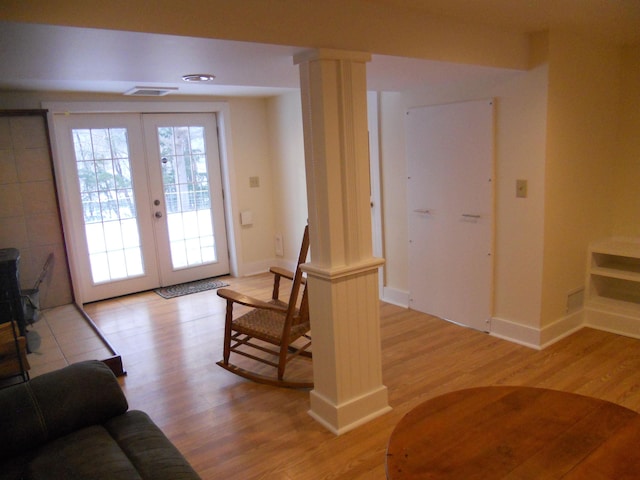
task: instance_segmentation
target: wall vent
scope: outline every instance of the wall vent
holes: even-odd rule
[[[137,86],[132,89],[124,93],[124,95],[135,96],[154,96],[152,97],[163,96],[172,93],[179,89],[176,87],[149,87]]]

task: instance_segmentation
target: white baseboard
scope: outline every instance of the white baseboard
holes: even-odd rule
[[[540,337],[540,346],[543,349],[572,334],[584,327],[584,310],[580,310],[558,320],[542,329]]]
[[[584,325],[584,319],[583,310],[566,316],[541,329],[520,324],[498,317],[492,317],[490,335],[500,338],[525,346],[539,350],[543,349],[581,329]]]
[[[239,276],[241,277],[255,275],[263,273],[268,272],[270,267],[277,265],[277,261],[274,259],[269,259],[256,262],[244,263],[241,265],[239,265]]]
[[[385,302],[398,306],[406,308],[410,307],[409,306],[409,292],[400,290],[385,286],[383,289],[383,295],[381,299]]]
[[[498,317],[492,317],[491,322],[490,335],[515,343],[531,348],[540,349],[540,330],[536,328],[520,324]]]
[[[640,322],[638,318],[633,316],[625,315],[618,313],[613,313],[591,308],[585,309],[585,326],[617,334],[634,338],[640,338]]]

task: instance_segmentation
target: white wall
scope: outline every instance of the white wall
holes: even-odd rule
[[[284,251],[284,255],[276,261],[286,268],[293,269],[296,263],[304,228],[307,222],[308,215],[306,185],[301,97],[299,91],[296,91],[268,99],[268,122],[270,135],[271,167],[273,179],[273,195],[274,231],[282,235]]]
[[[385,259],[383,299],[399,305],[408,306],[408,265],[407,250],[408,244],[406,187],[407,175],[405,153],[404,118],[405,106],[401,93],[382,92],[379,106],[380,116],[380,130],[379,135],[380,141],[381,187],[383,217],[383,254]]]
[[[500,324],[506,336],[514,334],[523,336],[539,326],[542,271],[546,111],[546,66],[539,66],[529,71],[515,73],[498,81],[451,85],[437,89],[422,89],[401,94],[383,94],[382,99],[382,133],[383,193],[385,232],[385,254],[387,261],[386,289],[401,292],[407,288],[406,167],[404,155],[404,113],[406,108],[493,97],[497,100],[496,117],[496,259],[494,305],[494,321]],[[528,199],[515,198],[515,179],[528,179]]]

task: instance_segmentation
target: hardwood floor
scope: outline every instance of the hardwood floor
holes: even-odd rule
[[[308,415],[309,392],[254,384],[230,373],[215,364],[221,357],[225,304],[213,290],[168,300],[149,292],[87,305],[86,310],[121,355],[128,375],[120,379],[131,408],[144,410],[156,421],[204,479],[350,479],[385,479],[385,446],[394,426],[409,410],[425,400],[453,390],[482,385],[529,385],[580,393],[615,402],[640,412],[640,341],[586,328],[539,352],[428,316],[381,302],[383,381],[389,390],[391,412],[341,436],[334,436]],[[227,278],[232,287],[265,299],[269,297],[270,276],[262,275],[245,279]]]

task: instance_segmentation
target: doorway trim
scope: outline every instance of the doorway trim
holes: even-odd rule
[[[43,102],[41,107],[47,111],[47,120],[51,138],[55,180],[58,191],[61,217],[64,225],[71,225],[66,205],[69,200],[65,193],[59,173],[64,170],[56,141],[56,133],[55,116],[60,114],[81,113],[99,114],[104,113],[215,113],[218,118],[218,131],[225,220],[227,227],[227,239],[229,254],[230,275],[237,276],[242,267],[237,260],[242,257],[241,244],[237,234],[240,230],[238,204],[235,191],[231,186],[235,184],[235,174],[231,138],[231,116],[228,102],[135,102]],[[71,280],[75,303],[82,305],[83,301],[81,293],[73,280],[79,274],[77,265],[70,258]],[[65,243],[69,246],[70,234],[63,229]]]

